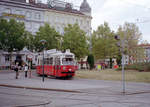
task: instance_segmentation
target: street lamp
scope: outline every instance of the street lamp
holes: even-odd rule
[[[47,41],[43,39],[41,40],[40,41],[40,42],[43,46],[43,62],[42,69],[43,75],[43,79],[42,79],[44,83],[44,45],[45,45]]]

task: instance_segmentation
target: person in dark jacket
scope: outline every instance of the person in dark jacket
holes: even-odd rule
[[[25,64],[24,69],[25,74],[25,78],[27,78],[28,66],[29,65]]]
[[[19,73],[18,71],[19,67],[17,62],[14,68],[15,73],[16,71],[16,79],[18,79]]]

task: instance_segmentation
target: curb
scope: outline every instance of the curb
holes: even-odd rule
[[[45,106],[51,103],[51,101],[49,101],[49,102],[37,104],[32,105],[28,105],[16,106],[14,107],[27,107],[40,106]]]
[[[9,85],[5,84],[0,84],[1,87],[5,87],[16,88],[26,89],[39,90],[52,91],[66,92],[75,93],[83,93],[83,92],[72,90],[58,89],[44,88],[28,87],[24,86],[21,86]]]

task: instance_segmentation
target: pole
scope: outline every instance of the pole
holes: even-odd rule
[[[44,49],[43,51],[43,63],[42,68],[43,74],[43,78],[42,79],[44,83]]]
[[[30,72],[29,78],[31,78],[31,61],[28,62],[30,62],[29,67],[29,74]]]
[[[123,94],[125,94],[125,73],[124,69],[125,65],[124,64],[125,60],[124,56],[125,58],[124,53],[122,53],[122,82],[123,88],[122,86],[123,90]]]
[[[43,39],[39,41],[42,43],[43,47],[43,63],[42,68],[43,74],[43,78],[42,79],[44,83],[44,45],[46,42],[47,41]]]
[[[122,41],[121,40],[122,44],[122,83],[123,87],[122,85],[123,93],[124,95],[125,93],[125,73],[124,69],[125,65],[125,57],[124,53],[125,49],[125,42],[126,32],[124,32],[124,37]]]

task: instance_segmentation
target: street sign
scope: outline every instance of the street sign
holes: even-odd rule
[[[27,57],[28,60],[32,60],[33,59],[33,55],[32,54],[28,54]]]

